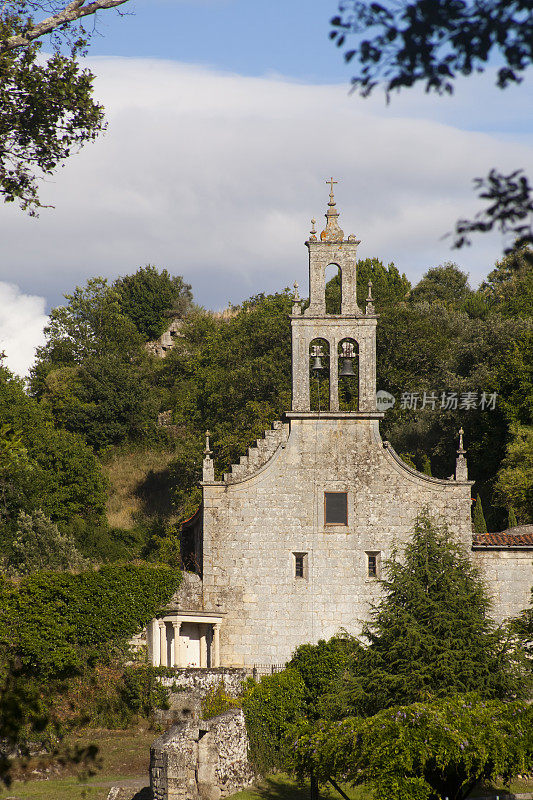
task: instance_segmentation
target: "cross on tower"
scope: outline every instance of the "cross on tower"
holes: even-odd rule
[[[334,181],[332,177],[331,177],[329,181],[327,179],[325,183],[330,184],[330,194],[333,194],[333,185],[338,183],[338,181]]]

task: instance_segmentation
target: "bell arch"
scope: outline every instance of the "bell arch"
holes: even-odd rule
[[[342,287],[343,283],[342,268],[337,262],[332,262],[324,267],[324,292],[325,310],[326,314],[340,315],[342,307]]]
[[[346,337],[337,344],[338,395],[338,406],[340,411],[359,411],[360,384],[359,353],[359,343],[353,337]]]
[[[330,344],[327,338],[321,337],[314,337],[309,344],[309,368],[308,372],[309,390],[309,407],[311,411],[330,411]]]

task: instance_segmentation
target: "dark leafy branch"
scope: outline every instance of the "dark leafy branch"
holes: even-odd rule
[[[532,188],[527,177],[521,169],[516,170],[506,176],[493,168],[486,178],[474,178],[474,185],[480,199],[488,201],[487,207],[476,214],[473,220],[461,219],[457,221],[454,236],[454,248],[460,248],[471,243],[470,234],[487,232],[495,229],[505,236],[512,236],[512,244],[505,249],[506,254],[524,246],[533,244],[533,199]]]
[[[342,0],[339,5],[339,14],[330,21],[333,27],[329,37],[341,48],[346,47],[345,60],[360,65],[352,80],[352,87],[367,97],[377,85],[383,85],[387,94],[422,82],[427,92],[453,93],[456,77],[484,71],[490,58],[498,57],[503,63],[497,71],[497,85],[501,88],[520,82],[523,71],[531,64],[533,57],[533,29],[532,0],[387,0],[381,3],[358,0]],[[350,36],[355,38],[355,46],[348,47]]]

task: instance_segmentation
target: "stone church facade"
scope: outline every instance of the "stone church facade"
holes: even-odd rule
[[[292,314],[292,409],[217,482],[208,438],[203,467],[203,504],[183,528],[183,552],[188,571],[184,585],[163,617],[152,621],[148,629],[148,649],[153,664],[183,667],[278,665],[287,662],[297,645],[330,637],[342,629],[357,635],[369,614],[370,604],[378,598],[381,564],[395,548],[401,548],[411,535],[415,518],[424,509],[441,518],[484,566],[495,601],[494,614],[499,620],[527,606],[533,578],[533,530],[525,529],[515,538],[511,531],[499,535],[497,544],[487,536],[472,538],[471,489],[461,434],[454,477],[443,481],[411,469],[380,436],[379,423],[383,415],[376,407],[376,316],[371,291],[362,305],[356,296],[356,257],[359,241],[340,230],[332,183],[325,228],[318,238],[313,227],[308,241],[310,300],[304,311],[296,288]],[[342,288],[340,313],[326,314],[326,267],[338,266]]]

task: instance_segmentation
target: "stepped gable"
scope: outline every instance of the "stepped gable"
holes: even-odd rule
[[[533,548],[533,525],[525,525],[516,527],[497,533],[474,534],[473,539],[473,548],[488,548],[492,547],[499,548],[514,548],[518,547]]]
[[[278,421],[274,421],[271,429],[265,431],[264,437],[257,440],[256,444],[248,448],[247,455],[241,456],[238,464],[232,464],[230,473],[225,473],[223,481],[228,484],[232,484],[247,479],[261,470],[272,458],[279,448],[284,446],[288,439],[289,433],[289,424]]]

